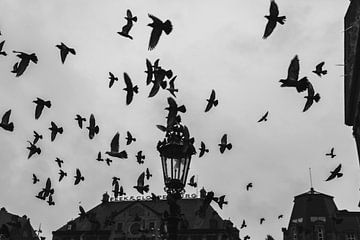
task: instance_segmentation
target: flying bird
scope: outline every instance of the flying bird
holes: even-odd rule
[[[121,32],[117,32],[118,34],[127,38],[133,39],[133,37],[128,34],[133,26],[133,22],[137,22],[137,17],[132,15],[132,13],[128,8],[127,12],[127,16],[125,18],[127,21],[126,25],[123,26]]]
[[[110,166],[110,163],[113,161],[109,158],[106,158],[105,161],[108,166]]]
[[[41,200],[45,200],[46,198],[44,195],[44,191],[43,190],[39,192],[35,197],[41,199]]]
[[[41,149],[31,142],[29,141],[27,142],[31,145],[26,148],[29,150],[28,159],[34,154],[37,153],[39,155],[41,153]]]
[[[118,81],[118,77],[115,77],[113,73],[111,72],[109,72],[109,80],[110,78],[109,84],[109,88],[111,88],[115,81]]]
[[[48,200],[47,202],[49,206],[51,206],[55,205],[55,202],[53,200],[52,195],[49,195]]]
[[[240,228],[241,229],[247,227],[245,220],[244,219]]]
[[[127,152],[124,150],[120,152],[119,151],[119,138],[120,134],[117,132],[114,136],[111,142],[110,147],[111,150],[106,152],[109,156],[115,157],[123,159],[126,159],[127,157]]]
[[[59,158],[57,156],[55,162],[57,163],[59,168],[63,167],[62,166],[63,160],[62,160]]]
[[[112,182],[112,186],[114,186],[119,180],[120,182],[120,178],[119,177],[115,177],[115,175],[112,179],[113,181]]]
[[[229,203],[226,201],[225,200],[225,195],[221,195],[223,196],[218,197],[220,198],[216,197],[215,196],[214,201],[217,202],[220,208],[221,210],[223,206],[225,203],[225,205]]]
[[[134,87],[130,78],[126,72],[124,72],[124,79],[126,86],[127,87],[122,89],[127,92],[126,99],[126,104],[128,105],[132,102],[134,94],[135,92],[137,95],[138,91],[138,87],[136,84]]]
[[[329,156],[332,158],[333,158],[337,155],[334,154],[334,147],[332,147],[330,153],[327,153],[324,155]]]
[[[156,95],[161,87],[162,89],[166,89],[167,85],[167,80],[166,82],[165,77],[170,78],[173,76],[172,70],[166,70],[162,68],[159,66],[154,66],[153,74],[154,78],[155,79],[150,82],[154,84],[153,85],[152,89],[151,89],[148,97],[152,97]],[[157,65],[157,62],[156,63]]]
[[[82,176],[80,171],[77,167],[76,171],[76,175],[74,176],[75,180],[74,185],[76,185],[80,183],[80,181],[84,181],[85,177],[84,179],[84,176]]]
[[[220,147],[220,152],[223,153],[224,153],[225,149],[231,150],[232,148],[232,144],[227,142],[227,134],[224,134],[221,139],[221,143],[217,145],[221,146]]]
[[[207,149],[204,143],[204,142],[201,141],[201,147],[199,148],[200,152],[199,154],[199,158],[203,156],[205,152],[208,153],[209,151],[209,149]]]
[[[147,193],[149,190],[149,185],[144,185],[145,172],[142,172],[138,178],[137,183],[137,185],[133,187],[141,194],[144,194],[144,190]]]
[[[40,98],[38,98],[32,102],[36,104],[35,113],[35,119],[38,119],[42,113],[43,110],[45,106],[48,108],[52,107],[51,106],[51,101],[46,101]]]
[[[271,235],[267,235],[266,239],[264,240],[274,240],[274,239]]]
[[[61,41],[61,45],[56,45],[56,46],[60,51],[61,60],[64,65],[64,63],[66,58],[69,53],[74,54],[72,55],[76,55],[76,53],[74,49],[67,46],[62,42]]]
[[[252,183],[248,183],[246,187],[246,190],[249,191],[249,189],[253,187],[253,184]]]
[[[209,99],[206,99],[208,103],[207,104],[205,111],[206,112],[207,112],[214,106],[216,107],[218,104],[218,100],[214,99],[216,98],[216,95],[215,90],[212,90],[211,94]]]
[[[151,60],[146,59],[146,68],[147,68],[144,72],[147,74],[146,85],[148,85],[152,82],[154,75],[154,69],[157,69],[159,66],[159,61],[160,59],[155,60],[154,64],[153,66],[151,62],[149,61]]]
[[[139,151],[136,156],[137,161],[139,164],[143,164],[144,162],[145,157],[146,156],[142,155],[142,151]]]
[[[291,61],[289,67],[288,66],[288,71],[287,78],[285,79],[280,79],[279,82],[283,83],[279,86],[284,87],[295,87],[298,92],[302,92],[306,90],[309,82],[307,78],[305,77],[299,80],[299,71],[300,69],[298,56],[296,54]]]
[[[167,123],[167,128],[171,128],[177,121],[178,123],[178,117],[177,117],[178,112],[186,113],[186,108],[184,105],[178,106],[176,102],[172,97],[168,97],[168,102],[169,106],[164,109],[167,110],[168,110]]]
[[[60,168],[59,177],[59,183],[66,175],[67,177],[67,173],[65,172],[61,169]]]
[[[264,16],[268,21],[266,25],[263,37],[263,39],[265,39],[270,36],[277,24],[278,23],[282,25],[283,25],[286,19],[286,17],[284,16],[279,16],[279,10],[277,5],[274,0],[271,0],[269,13],[271,14],[269,15]]]
[[[83,125],[83,122],[87,121],[85,120],[87,119],[82,117],[78,114],[77,114],[75,119],[77,122],[79,127],[82,129]]]
[[[89,138],[92,139],[94,138],[95,134],[98,134],[99,132],[99,127],[95,122],[95,118],[93,114],[91,114],[90,117],[89,122],[89,126],[87,128],[89,131]]]
[[[103,161],[105,160],[101,157],[101,153],[99,150],[98,155],[96,159],[98,161]]]
[[[257,122],[267,121],[269,119],[267,119],[269,112],[268,110]]]
[[[149,178],[152,177],[152,175],[149,170],[149,168],[147,168],[146,171],[146,175],[145,175],[147,180],[151,179]]]
[[[3,52],[3,46],[5,42],[5,40],[3,40],[0,44],[0,55],[7,56],[7,54],[4,50]]]
[[[260,224],[262,224],[265,220],[265,218],[261,218],[260,220]]]
[[[22,75],[28,66],[30,62],[31,61],[37,65],[38,59],[35,53],[29,54],[22,52],[18,51],[14,51],[12,52],[17,54],[16,56],[20,58],[21,59],[20,62],[15,63],[13,67],[12,73],[16,73],[16,77],[18,77]]]
[[[196,188],[197,186],[197,182],[195,182],[195,175],[193,175],[190,179],[190,183],[189,181],[188,185]]]
[[[176,98],[175,92],[178,92],[178,89],[175,88],[174,82],[177,76],[174,76],[169,82],[169,87],[165,89],[167,90]]]
[[[33,184],[35,184],[40,181],[34,173],[33,176],[32,181],[33,179]]]
[[[14,130],[14,126],[13,122],[9,122],[9,120],[11,113],[11,109],[6,112],[5,113],[2,117],[0,125],[0,127],[7,131],[13,132],[12,131]]]
[[[43,188],[43,195],[45,198],[49,196],[50,195],[54,194],[54,190],[51,186],[51,181],[49,177],[46,182],[45,188]]]
[[[57,133],[61,134],[63,133],[63,129],[62,127],[58,127],[54,122],[51,122],[51,127],[48,129],[51,130],[51,141],[54,141],[56,137]]]
[[[319,93],[315,93],[314,89],[311,83],[309,81],[307,87],[308,91],[308,95],[303,98],[306,98],[307,100],[304,107],[303,112],[307,111],[312,105],[314,101],[319,103],[320,97]]]
[[[316,69],[312,71],[314,73],[320,77],[323,75],[327,74],[327,70],[323,70],[323,67],[325,63],[324,61],[316,65]]]
[[[152,31],[150,37],[148,48],[148,50],[153,50],[156,46],[158,42],[163,31],[164,31],[167,35],[170,34],[173,28],[172,24],[171,24],[170,20],[165,20],[167,21],[163,22],[161,20],[154,16],[150,14],[147,15],[152,19],[153,22],[147,25],[148,26],[152,27]]]
[[[343,173],[340,173],[342,165],[340,164],[332,171],[330,171],[331,175],[324,181],[329,181],[335,178],[339,178],[343,176]]]
[[[136,137],[135,139],[129,131],[127,131],[127,135],[126,138],[127,142],[126,145],[132,144],[131,143],[136,141]]]
[[[38,140],[43,138],[43,136],[39,134],[35,131],[33,131],[34,135],[33,145],[34,143],[35,145],[38,141]]]
[[[249,234],[248,236],[247,234],[245,237],[244,235],[244,240],[249,240],[250,238]]]
[[[283,215],[281,213],[278,217],[278,219],[284,218],[283,217]]]

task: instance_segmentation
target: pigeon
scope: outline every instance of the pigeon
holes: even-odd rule
[[[79,127],[82,129],[83,125],[83,122],[87,121],[85,120],[87,119],[82,117],[78,114],[77,114],[75,119],[77,122]]]
[[[75,180],[74,185],[76,185],[80,183],[80,181],[84,181],[84,176],[82,176],[80,171],[77,167],[76,171],[76,175],[74,176]]]
[[[26,148],[29,150],[28,160],[33,154],[37,153],[39,155],[41,153],[41,149],[31,142],[29,141],[27,142],[31,145]]]
[[[155,60],[154,65],[153,66],[151,62],[149,61],[151,60],[146,59],[146,64],[147,70],[144,72],[147,73],[146,85],[149,85],[152,81],[153,80],[154,72],[153,68],[156,69],[159,67],[159,65],[158,67],[159,61],[160,59]]]
[[[257,122],[267,121],[269,119],[267,119],[269,111],[267,111]]]
[[[5,40],[3,40],[0,44],[0,55],[7,56],[7,54],[4,50],[3,52],[3,46],[5,42]]]
[[[249,234],[248,236],[247,234],[245,237],[244,235],[244,240],[249,240],[250,238]]]
[[[261,218],[260,220],[260,224],[262,224],[265,220],[265,218]]]
[[[169,97],[167,98],[169,106],[164,109],[167,110],[168,110],[167,123],[167,128],[171,128],[177,121],[178,120],[177,116],[178,112],[186,113],[186,108],[184,105],[178,106],[176,102],[173,98]]]
[[[101,153],[99,150],[98,155],[96,159],[98,161],[103,161],[105,160],[101,157]]]
[[[188,185],[196,188],[197,186],[197,182],[195,182],[195,175],[193,175],[190,179],[190,183],[189,181]]]
[[[54,190],[55,189],[51,188],[51,181],[49,177],[46,182],[45,188],[43,188],[43,195],[45,198],[49,196],[50,195],[54,194]]]
[[[93,114],[91,114],[90,117],[89,122],[89,126],[87,128],[89,131],[89,138],[92,139],[94,138],[95,134],[98,134],[99,132],[99,126],[97,126],[95,122],[95,118]]]
[[[15,63],[11,72],[16,74],[16,77],[18,77],[22,75],[28,66],[30,62],[31,61],[37,65],[38,59],[35,53],[29,54],[22,52],[18,51],[14,51],[12,52],[17,54],[16,56],[20,58],[21,59],[20,62]]]
[[[221,139],[221,143],[217,145],[221,146],[220,147],[220,152],[223,153],[224,153],[225,149],[231,150],[232,149],[232,145],[231,143],[227,143],[227,134],[224,134]]]
[[[338,178],[342,177],[343,175],[343,173],[340,173],[340,171],[342,166],[340,163],[334,170],[330,172],[332,174],[324,181],[329,181],[337,177]]]
[[[116,182],[120,181],[120,178],[118,177],[113,176],[115,177],[112,178],[113,182],[112,180],[112,185],[113,187],[116,183]]]
[[[108,166],[110,166],[110,163],[113,161],[109,158],[106,158],[105,161]]]
[[[311,83],[309,81],[308,83],[308,88],[307,86],[308,91],[308,95],[303,98],[306,98],[307,100],[304,107],[303,112],[307,111],[312,105],[314,101],[319,103],[320,97],[319,93],[315,93],[314,89]]]
[[[201,141],[201,147],[199,148],[200,152],[199,154],[199,158],[203,156],[205,152],[208,153],[209,151],[209,149],[207,149],[204,143],[204,142]]]
[[[36,197],[42,200],[45,200],[46,198],[44,195],[45,192],[43,190],[39,192],[35,197]]]
[[[51,130],[51,141],[54,141],[56,137],[57,133],[61,134],[63,133],[63,129],[62,127],[58,127],[54,122],[51,122],[51,127],[48,129]]]
[[[127,152],[124,150],[120,152],[119,151],[119,138],[120,134],[117,132],[114,136],[111,142],[110,146],[111,150],[106,152],[109,156],[115,157],[123,159],[126,159],[127,157]]]
[[[139,151],[136,156],[137,161],[139,164],[143,164],[144,162],[145,157],[146,156],[142,155],[142,151]]]
[[[149,185],[144,185],[145,172],[142,172],[138,178],[137,183],[137,185],[133,187],[141,194],[144,194],[145,191],[147,193],[149,190]]]
[[[127,135],[126,139],[127,141],[126,145],[130,145],[131,143],[136,141],[136,138],[133,138],[130,132],[128,131],[127,130]]]
[[[119,196],[120,190],[119,183],[116,181],[114,185],[114,190],[111,191],[114,193],[114,197],[115,199]]]
[[[153,50],[156,46],[158,42],[163,31],[164,31],[167,35],[171,33],[173,28],[171,23],[170,20],[165,20],[167,21],[163,22],[161,20],[154,16],[150,14],[147,15],[151,18],[153,22],[147,25],[148,26],[152,27],[152,30],[149,42],[148,49],[149,50]]]
[[[174,82],[177,76],[174,76],[169,82],[169,87],[165,89],[167,90],[176,98],[175,92],[178,92],[178,89],[175,88]]]
[[[59,158],[57,156],[55,162],[57,163],[59,168],[63,167],[62,166],[63,160],[62,160]]]
[[[171,78],[173,74],[171,70],[166,70],[160,67],[156,67],[154,66],[153,74],[155,79],[150,81],[154,84],[153,85],[152,89],[151,89],[148,97],[152,97],[156,95],[161,87],[162,89],[166,89],[167,85],[167,83],[164,77]]]
[[[14,126],[13,122],[9,122],[9,120],[11,113],[11,109],[6,112],[5,113],[2,118],[1,120],[0,127],[7,131],[13,132],[12,131],[14,130]]]
[[[215,197],[214,200],[216,202],[217,202],[220,208],[221,210],[223,206],[225,203],[225,205],[229,203],[226,201],[225,200],[225,195],[220,196],[219,198]]]
[[[80,220],[84,220],[83,219],[88,217],[88,215],[85,211],[83,207],[79,205],[79,209],[80,213],[78,214],[80,218]]]
[[[305,77],[299,80],[299,69],[300,69],[298,56],[296,54],[293,59],[292,59],[288,68],[288,72],[287,77],[286,79],[280,79],[279,82],[282,82],[281,87],[295,87],[297,91],[298,92],[302,92],[306,90],[309,82],[307,78]]]
[[[207,104],[205,111],[206,112],[207,112],[214,106],[216,107],[218,104],[218,100],[214,99],[216,98],[216,95],[215,90],[212,90],[211,94],[209,99],[206,99],[208,103]]]
[[[121,32],[116,32],[120,35],[130,39],[133,39],[133,37],[129,35],[129,32],[133,26],[133,22],[137,22],[137,17],[132,15],[132,13],[128,8],[127,12],[127,16],[125,18],[127,21],[126,25],[123,26]]]
[[[52,107],[51,106],[51,101],[46,101],[40,98],[38,98],[32,102],[36,104],[35,113],[35,119],[39,119],[40,115],[41,115],[45,105],[48,108]]]
[[[320,77],[323,75],[327,74],[327,70],[323,70],[323,67],[325,63],[324,61],[316,65],[316,69],[312,71],[314,73]]]
[[[268,21],[266,25],[263,37],[263,39],[265,39],[270,36],[277,24],[278,23],[282,25],[283,25],[286,19],[286,17],[284,16],[279,16],[279,10],[277,5],[274,0],[271,0],[270,7],[270,11],[269,9],[270,15],[263,16],[268,19]]]
[[[124,72],[124,79],[126,86],[127,87],[122,89],[127,92],[126,99],[126,105],[128,105],[132,102],[134,94],[135,92],[137,95],[138,91],[138,87],[137,85],[133,86],[133,85],[130,78],[126,72]]]
[[[240,228],[241,229],[247,227],[245,220],[244,219]]]
[[[39,134],[35,131],[33,131],[34,135],[33,145],[34,143],[35,145],[38,141],[38,140],[43,138],[43,136]]]
[[[111,88],[115,81],[118,81],[118,77],[115,77],[113,73],[111,72],[109,72],[109,76],[110,74],[109,79],[110,79],[109,84],[109,88]]]
[[[324,155],[329,156],[332,158],[333,158],[337,155],[334,154],[334,147],[332,147],[330,153],[327,153]]]
[[[33,176],[32,181],[33,179],[33,184],[35,184],[40,181],[34,173]]]
[[[278,219],[284,218],[283,217],[283,215],[281,213],[278,217]]]
[[[248,183],[246,187],[246,190],[249,191],[249,189],[253,187],[253,184],[252,183]]]
[[[60,168],[59,176],[60,174],[59,179],[59,183],[66,175],[67,177],[67,173],[65,172],[61,169]]]
[[[47,202],[49,206],[55,205],[55,202],[53,200],[52,195],[49,195],[48,200]]]
[[[62,45],[56,45],[56,46],[60,51],[61,60],[64,65],[64,63],[66,58],[69,52],[70,53],[74,55],[76,55],[76,53],[74,49],[72,48],[67,47],[62,41],[61,44]]]
[[[146,170],[146,175],[145,175],[147,180],[151,179],[149,178],[152,177],[152,173],[151,175],[148,167]]]

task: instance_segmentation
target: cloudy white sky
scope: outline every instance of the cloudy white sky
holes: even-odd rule
[[[154,98],[147,98],[150,88],[145,83],[146,58],[152,61],[160,57],[160,66],[172,69],[177,78],[175,83],[179,90],[176,101],[187,106],[187,112],[181,116],[195,139],[196,149],[203,140],[211,150],[202,158],[194,156],[189,175],[198,174],[199,185],[214,191],[216,195],[225,194],[229,204],[222,210],[214,205],[224,219],[231,219],[238,228],[245,218],[249,227],[241,231],[240,236],[249,235],[254,239],[263,239],[269,233],[277,239],[282,239],[281,228],[287,226],[293,204],[293,197],[310,189],[308,169],[312,169],[315,190],[334,196],[339,209],[358,210],[359,190],[359,165],[351,129],[344,124],[343,68],[335,65],[343,63],[343,20],[349,1],[309,0],[277,1],[281,13],[287,17],[285,25],[277,27],[267,40],[262,39],[270,4],[268,0],[188,1],[139,0],[133,1],[117,0],[101,1],[77,0],[50,1],[2,0],[0,4],[0,40],[6,40],[4,47],[9,56],[0,56],[0,115],[12,108],[11,120],[15,123],[15,131],[10,133],[0,129],[1,160],[0,175],[0,204],[13,213],[30,216],[32,225],[36,228],[41,224],[46,238],[51,239],[50,233],[78,215],[78,202],[87,210],[99,204],[103,193],[111,190],[111,177],[118,176],[128,195],[138,195],[133,187],[139,174],[148,167],[155,175],[149,182],[151,192],[163,195],[163,182],[159,155],[155,144],[165,136],[154,125],[165,123],[168,92],[160,91]],[[280,88],[279,79],[286,77],[288,65],[296,53],[300,58],[300,76],[308,76],[322,99],[303,114],[304,94],[298,94],[292,89]],[[163,20],[170,19],[174,28],[171,34],[162,36],[157,47],[150,53],[147,49],[151,28],[146,25],[151,22],[148,12]],[[115,160],[110,167],[95,160],[98,152],[108,150],[111,139],[119,131],[121,148],[128,150],[129,160]],[[38,64],[31,64],[22,76],[17,78],[10,72],[17,59],[13,50],[37,54]],[[88,118],[93,112],[101,132],[91,141],[87,136],[87,131],[79,129],[74,119],[76,113]],[[55,206],[50,207],[35,197],[49,176],[52,180],[55,190]],[[123,72],[127,72],[140,89],[130,106],[125,106]],[[139,18],[131,31],[134,40],[126,39],[117,34],[126,22],[124,17],[128,8]],[[27,140],[32,141],[33,129],[44,135],[38,145],[42,150],[41,155],[27,159]],[[61,64],[59,52],[55,46],[61,42],[76,49],[76,56],[69,55],[65,64]],[[51,101],[53,107],[44,110],[39,120],[34,118],[36,96]],[[217,144],[224,133],[228,133],[228,139],[233,145],[233,150],[220,154]],[[216,90],[219,105],[207,113],[203,113],[212,88]],[[51,120],[64,128],[64,133],[51,143],[49,129]],[[323,181],[340,162],[343,166],[344,177],[328,182]],[[58,167],[54,161],[57,156],[65,161],[63,168],[69,176],[58,184]],[[319,61],[324,61],[329,74],[320,78],[311,72]],[[86,180],[77,186],[72,185],[76,168],[80,168]],[[125,146],[125,135],[129,129],[138,140],[130,146]],[[135,155],[141,149],[146,156],[145,164],[137,165]],[[119,77],[112,88],[108,88],[108,71]],[[269,110],[269,121],[262,124],[256,121]],[[337,157],[331,159],[324,155],[334,146]],[[40,183],[32,185],[32,173],[39,175]],[[248,192],[244,188],[248,182],[253,182],[254,188]],[[258,224],[261,217],[267,218],[263,225]],[[193,193],[197,191],[187,187],[187,193]],[[277,219],[278,214],[285,214],[282,220]]]

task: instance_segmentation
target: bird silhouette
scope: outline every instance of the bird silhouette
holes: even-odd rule
[[[149,178],[152,177],[152,175],[149,170],[149,168],[147,168],[146,171],[146,175],[145,175],[147,180],[151,179]]]
[[[189,181],[188,185],[193,187],[196,188],[197,186],[197,182],[195,182],[195,175],[193,175],[190,179],[190,183]]]
[[[247,227],[245,220],[244,219],[240,228],[241,229]]]
[[[55,201],[54,203],[52,195],[49,195],[48,200],[47,202],[49,206],[51,206],[55,205]]]
[[[199,158],[203,156],[205,152],[208,153],[209,151],[210,150],[206,148],[205,143],[201,141],[201,147],[199,148],[200,152],[199,154]]]
[[[106,158],[105,161],[108,166],[110,166],[110,163],[113,161],[109,158]]]
[[[44,195],[45,191],[44,193],[44,190],[40,191],[35,197],[41,199],[41,200],[45,200],[46,198]]]
[[[103,161],[105,160],[101,157],[101,153],[99,150],[98,155],[96,159],[98,161]]]
[[[334,154],[334,147],[332,147],[330,153],[327,153],[324,155],[329,156],[332,158],[333,158],[337,155]]]
[[[160,59],[155,60],[154,64],[153,66],[151,62],[149,61],[151,60],[146,59],[146,68],[145,73],[147,73],[146,85],[148,85],[153,81],[154,73],[154,69],[158,69],[159,65],[159,61]]]
[[[87,121],[85,120],[87,119],[80,116],[82,115],[77,114],[75,119],[77,122],[79,127],[82,129],[83,125],[83,122]]]
[[[268,110],[257,122],[267,121],[269,119],[267,119],[269,112]]]
[[[246,190],[249,191],[249,189],[253,187],[253,184],[252,183],[248,183],[246,187]]]
[[[29,141],[27,142],[31,145],[26,148],[29,150],[28,159],[34,154],[37,153],[39,155],[41,153],[41,149],[31,142]]]
[[[265,218],[260,218],[260,224],[264,224],[263,223],[265,220]]]
[[[148,50],[153,50],[156,46],[157,45],[163,30],[167,35],[170,34],[173,28],[171,23],[170,20],[165,20],[167,21],[163,22],[161,20],[154,16],[150,14],[147,15],[152,19],[153,22],[147,25],[148,26],[152,27],[152,31],[150,37],[148,48]]]
[[[119,177],[115,177],[115,175],[112,179],[112,186],[114,186],[116,182],[120,181],[120,178]]]
[[[124,150],[120,152],[119,151],[119,138],[120,134],[117,132],[114,136],[111,142],[110,147],[111,150],[106,152],[109,156],[115,157],[123,159],[126,159],[127,157],[127,152]]]
[[[132,102],[134,94],[135,92],[137,95],[138,91],[138,87],[136,84],[134,87],[130,78],[126,72],[124,72],[124,79],[126,86],[127,87],[122,89],[127,92],[126,99],[126,104],[128,105]]]
[[[332,171],[329,172],[331,173],[330,176],[324,181],[329,181],[335,178],[339,178],[343,176],[343,173],[340,173],[342,165],[340,164]]]
[[[84,209],[80,204],[79,207],[79,214],[78,214],[80,218],[81,221],[86,218],[88,218],[88,214],[87,214]]]
[[[274,0],[271,0],[269,12],[270,14],[263,17],[267,18],[268,21],[266,25],[263,37],[263,39],[265,39],[270,36],[277,24],[278,23],[282,25],[283,25],[286,19],[286,17],[284,16],[279,16],[279,11],[278,6],[275,2]]]
[[[66,58],[69,53],[74,54],[72,55],[76,55],[76,53],[74,49],[67,46],[66,46],[62,41],[60,45],[56,45],[56,46],[60,51],[61,60],[64,65],[64,63]]]
[[[84,176],[82,176],[80,171],[77,167],[76,171],[76,175],[74,176],[75,180],[74,185],[76,185],[80,183],[80,181],[84,181],[85,177],[84,179]]]
[[[160,200],[160,196],[157,195],[153,193],[151,193],[151,200],[155,202],[159,201]]]
[[[46,101],[40,98],[38,98],[32,102],[36,104],[35,113],[35,119],[39,119],[40,115],[41,115],[45,105],[48,108],[52,107],[51,106],[51,101]]]
[[[142,151],[139,151],[136,156],[137,161],[139,164],[143,164],[144,162],[145,157],[146,156],[142,155]]]
[[[247,234],[245,237],[244,235],[244,240],[249,240],[250,238],[249,234],[248,236]]]
[[[176,98],[175,92],[178,92],[178,89],[175,88],[174,82],[177,76],[174,76],[169,82],[169,87],[165,89],[167,90]]]
[[[110,79],[109,84],[109,88],[111,88],[115,81],[118,81],[118,77],[115,77],[113,73],[111,72],[109,72],[109,81]]]
[[[33,131],[34,135],[33,145],[34,143],[35,145],[38,141],[38,140],[43,138],[43,136],[39,134],[35,131]]]
[[[62,166],[62,163],[64,163],[64,161],[57,157],[56,158],[55,162],[57,163],[59,168],[63,167]]]
[[[12,132],[14,129],[14,124],[13,122],[9,122],[9,120],[11,113],[11,109],[9,110],[3,115],[1,120],[0,127],[7,131],[8,131]]]
[[[171,127],[176,123],[178,119],[177,116],[178,112],[186,113],[186,108],[184,105],[178,106],[176,102],[172,97],[168,97],[168,102],[169,106],[164,109],[167,110],[168,110],[167,123],[167,128]]]
[[[138,178],[137,183],[137,185],[133,187],[141,194],[144,194],[144,192],[148,192],[149,190],[149,185],[144,185],[145,172],[142,172]]]
[[[92,139],[94,138],[95,134],[98,134],[99,132],[99,127],[95,122],[95,118],[93,114],[91,114],[90,117],[89,122],[89,126],[87,128],[89,131],[89,138]]]
[[[274,239],[271,235],[267,235],[266,239],[264,240],[274,240]]]
[[[231,150],[232,148],[232,144],[227,142],[227,134],[224,134],[221,139],[221,143],[217,145],[221,146],[220,147],[220,152],[223,153],[224,153],[225,149]]]
[[[219,197],[214,197],[214,200],[219,206],[221,210],[224,204],[227,205],[228,203],[228,201],[225,201],[225,195],[223,195]]]
[[[51,181],[49,177],[46,182],[45,188],[42,189],[43,193],[43,195],[45,198],[49,196],[50,195],[54,194],[54,190],[51,186]]]
[[[56,137],[57,133],[61,134],[63,133],[63,129],[62,127],[58,127],[54,122],[51,122],[51,127],[48,129],[51,130],[51,141],[54,141]]]
[[[67,177],[67,173],[65,172],[61,169],[60,168],[59,177],[59,183],[66,175]]]
[[[28,66],[30,62],[31,61],[37,65],[38,59],[35,53],[29,54],[22,52],[18,51],[14,51],[12,52],[17,54],[16,56],[20,58],[21,59],[20,62],[15,63],[11,72],[16,74],[16,77],[18,77],[22,75]]]
[[[119,195],[120,191],[119,183],[116,181],[113,186],[114,186],[114,190],[111,191],[114,193],[114,198],[117,199]]]
[[[281,213],[278,217],[278,219],[284,218],[283,217],[283,215]]]
[[[7,54],[4,50],[3,52],[3,46],[5,42],[5,40],[3,40],[0,44],[0,55],[7,56]]]
[[[216,107],[218,104],[218,100],[215,99],[216,97],[215,89],[214,91],[213,89],[209,98],[210,99],[206,99],[208,103],[207,104],[205,111],[206,112],[207,112],[214,106]]]
[[[33,183],[34,184],[35,184],[40,181],[36,175],[34,173],[33,175],[33,179],[32,177]]]
[[[159,66],[155,66],[158,65],[158,61],[156,61],[153,67],[154,68],[153,73],[154,79],[150,82],[154,84],[153,85],[152,89],[151,89],[148,97],[152,97],[156,95],[161,87],[162,89],[166,89],[167,85],[167,80],[166,82],[165,77],[169,79],[173,76],[173,74],[172,70],[166,70]]]
[[[314,89],[311,83],[308,80],[308,85],[307,87],[308,91],[308,95],[303,98],[306,98],[307,100],[304,107],[303,112],[307,111],[312,105],[314,101],[319,103],[320,97],[319,93],[315,93]]]
[[[137,17],[132,15],[132,13],[128,8],[127,12],[127,16],[125,18],[127,21],[126,26],[125,24],[122,28],[122,31],[117,33],[127,38],[133,39],[133,37],[128,34],[133,26],[133,22],[137,22]]]
[[[129,131],[127,131],[126,141],[127,139],[126,145],[130,145],[131,143],[136,141],[136,137],[135,139]]]
[[[316,65],[316,69],[312,71],[314,73],[320,77],[323,75],[327,74],[327,70],[323,70],[323,67],[325,63],[324,61]]]
[[[307,78],[305,77],[299,80],[299,71],[300,69],[298,56],[296,54],[291,61],[289,67],[288,66],[288,71],[287,78],[285,79],[280,79],[279,82],[282,82],[281,87],[295,87],[298,92],[302,92],[306,90],[309,82]]]

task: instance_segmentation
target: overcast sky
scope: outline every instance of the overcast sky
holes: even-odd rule
[[[0,56],[0,115],[12,108],[11,120],[15,123],[15,131],[10,133],[0,129],[1,160],[0,175],[0,205],[13,213],[30,217],[34,229],[41,223],[46,238],[51,239],[51,232],[77,217],[79,201],[86,211],[99,204],[103,193],[111,190],[112,176],[118,176],[127,195],[139,195],[133,187],[140,173],[147,167],[155,174],[149,181],[151,193],[164,194],[160,160],[156,145],[165,135],[154,126],[165,123],[168,91],[160,91],[154,98],[147,98],[151,86],[146,86],[145,61],[160,58],[160,65],[166,69],[172,69],[177,76],[175,84],[179,89],[176,100],[178,104],[186,104],[187,112],[182,115],[183,123],[187,125],[198,149],[201,141],[205,142],[211,151],[202,158],[194,157],[189,174],[198,176],[199,185],[220,195],[225,194],[229,204],[222,209],[212,205],[224,219],[231,219],[238,228],[244,218],[249,226],[241,231],[240,236],[250,235],[254,239],[264,239],[268,233],[278,239],[282,238],[281,227],[287,227],[295,196],[310,189],[309,170],[311,166],[315,190],[334,196],[338,208],[358,211],[359,191],[359,164],[351,129],[344,124],[343,67],[335,65],[343,63],[343,20],[349,1],[297,0],[292,1],[278,0],[281,15],[287,15],[286,24],[277,27],[267,40],[262,39],[270,4],[268,0],[245,1],[241,0],[215,1],[210,0],[186,1],[140,0],[133,1],[118,0],[110,1],[77,0],[50,1],[4,0],[0,2],[0,40],[6,40],[4,47],[9,56]],[[288,65],[296,53],[300,58],[300,77],[307,76],[322,99],[303,114],[306,93],[298,94],[294,89],[280,88],[279,79],[286,78]],[[162,35],[157,47],[152,51],[147,50],[151,29],[146,25],[151,22],[148,12],[163,20],[170,19],[173,25],[173,33]],[[128,150],[128,160],[114,159],[111,166],[96,161],[97,153],[109,150],[111,140],[116,132],[120,133],[120,148]],[[11,71],[18,59],[12,50],[37,54],[38,64],[31,63],[23,75],[17,78]],[[92,112],[101,131],[92,141],[88,138],[86,129],[80,129],[74,119],[76,114],[89,117]],[[54,200],[57,205],[50,207],[35,197],[49,176],[55,189]],[[126,107],[123,75],[124,71],[128,73],[134,84],[139,85],[139,93],[130,105]],[[117,34],[126,22],[125,17],[127,8],[138,18],[130,33],[134,39],[127,39]],[[37,143],[43,152],[28,159],[27,141],[32,141],[34,129],[45,137]],[[38,97],[52,101],[51,109],[45,109],[39,120],[34,119],[35,104],[31,102]],[[76,49],[76,56],[69,55],[63,65],[56,45],[61,42]],[[224,133],[228,133],[228,141],[233,144],[233,149],[221,155],[217,145]],[[206,101],[213,88],[216,92],[220,104],[205,114]],[[64,128],[64,133],[51,142],[49,129],[51,120]],[[328,182],[323,181],[340,162],[343,168],[344,177]],[[57,156],[65,161],[63,168],[69,175],[62,182],[58,182],[58,167],[54,161]],[[324,61],[328,74],[320,78],[311,72],[320,61]],[[86,180],[74,187],[75,168],[80,168]],[[120,78],[111,89],[107,88],[109,70]],[[125,146],[125,136],[128,129],[138,140],[129,146]],[[136,163],[135,155],[141,149],[146,157],[144,165]],[[333,146],[337,156],[331,159],[325,155]],[[260,123],[256,121],[268,110],[268,121]],[[32,185],[33,172],[40,178],[40,183]],[[251,181],[255,187],[247,192],[244,187]],[[187,186],[186,193],[195,193],[196,189]],[[261,217],[266,219],[263,225],[258,224]],[[284,219],[277,220],[278,214],[284,214]]]

